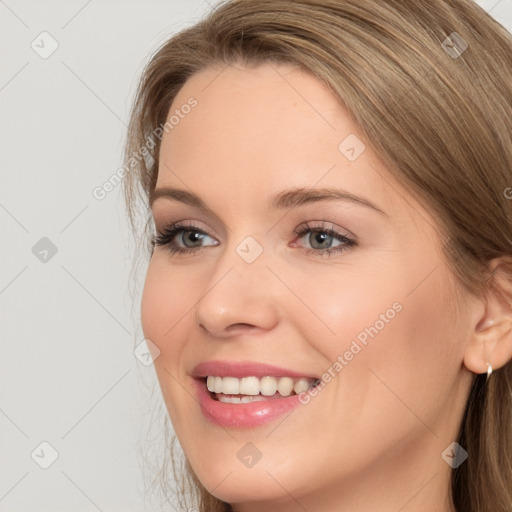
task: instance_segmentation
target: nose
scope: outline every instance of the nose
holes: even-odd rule
[[[269,330],[273,328],[278,320],[277,296],[278,292],[277,287],[279,282],[268,268],[262,256],[252,263],[247,263],[233,250],[225,252],[219,260],[214,272],[209,280],[195,309],[196,325],[211,336],[219,338],[227,338],[246,333]]]

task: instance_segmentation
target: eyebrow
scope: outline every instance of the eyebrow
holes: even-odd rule
[[[352,202],[368,207],[383,215],[388,215],[380,208],[367,199],[358,196],[344,190],[330,187],[323,187],[314,189],[296,188],[280,192],[271,198],[268,206],[273,209],[281,209],[290,208],[320,201],[337,200]],[[164,198],[181,202],[206,211],[211,211],[198,196],[185,190],[166,187],[161,187],[151,192],[149,196],[149,206],[151,207],[157,199]]]

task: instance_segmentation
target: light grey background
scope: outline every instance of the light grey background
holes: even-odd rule
[[[1,112],[0,135],[1,160],[0,223],[2,230],[0,288],[1,313],[0,452],[0,512],[116,511],[157,510],[151,499],[144,499],[145,481],[152,476],[138,454],[145,452],[157,467],[162,450],[161,437],[165,413],[153,369],[133,355],[133,346],[143,339],[139,323],[139,295],[133,305],[128,285],[133,255],[120,185],[100,201],[91,193],[121,167],[121,154],[128,114],[139,73],[148,56],[171,34],[199,20],[218,0],[79,0],[57,1],[0,0],[0,104]],[[482,0],[477,2],[512,32],[512,0]],[[46,59],[40,56],[56,42],[59,48]],[[40,467],[52,461],[52,449],[59,455],[47,469]],[[45,253],[49,243],[48,238],[58,251]],[[141,270],[138,282],[142,287],[145,269]]]

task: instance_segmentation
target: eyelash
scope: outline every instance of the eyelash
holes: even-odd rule
[[[174,242],[174,238],[180,233],[191,232],[196,232],[209,237],[207,233],[193,224],[174,223],[164,227],[162,231],[154,235],[151,241],[152,246],[167,246],[168,251],[172,254],[179,254],[181,255],[194,253],[203,247],[187,248],[178,247]],[[337,239],[345,245],[340,245],[333,249],[316,249],[304,248],[307,254],[314,254],[322,257],[327,254],[329,256],[334,253],[341,253],[357,245],[356,241],[338,232],[332,228],[328,228],[320,226],[311,227],[307,222],[297,228],[294,232],[299,238],[310,232],[325,233]]]

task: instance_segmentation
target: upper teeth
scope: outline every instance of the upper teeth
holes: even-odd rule
[[[273,395],[277,392],[283,396],[289,396],[293,391],[297,394],[308,390],[316,380],[307,378],[293,379],[289,377],[277,377],[267,376],[259,378],[252,376],[242,378],[230,377],[207,376],[207,386],[208,390],[215,393],[230,394],[259,395],[260,393],[265,396],[269,396]]]

